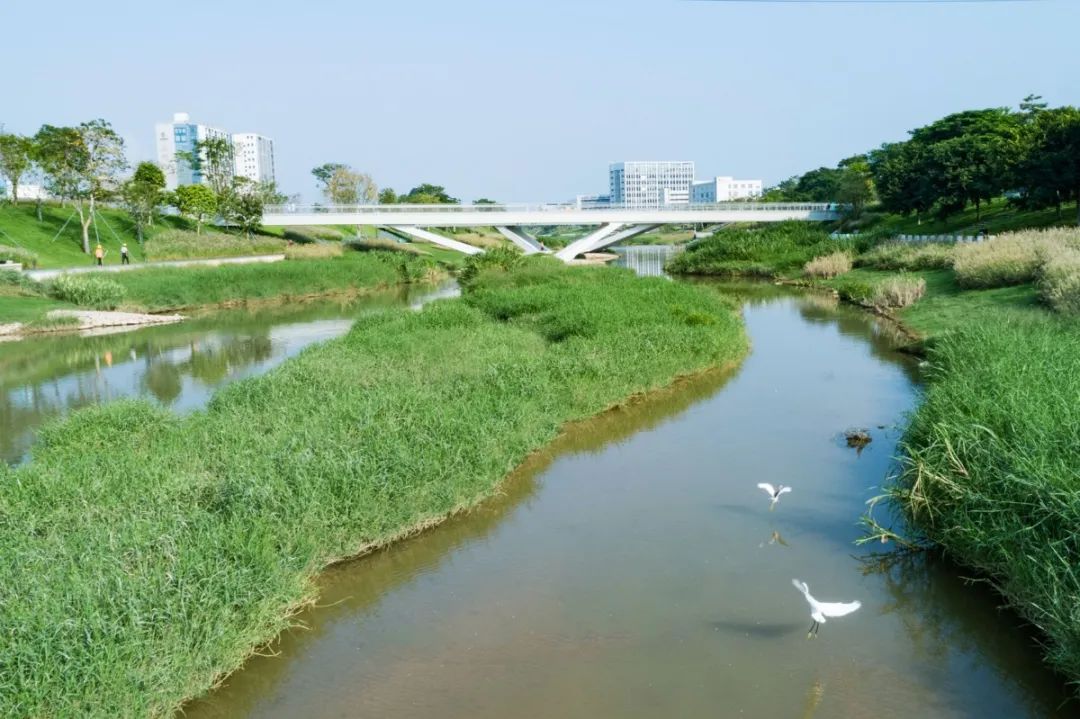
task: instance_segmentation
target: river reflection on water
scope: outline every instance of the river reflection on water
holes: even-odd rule
[[[181,412],[203,407],[218,388],[230,382],[264,372],[313,343],[344,334],[358,315],[375,309],[405,306],[419,307],[424,302],[458,293],[456,282],[437,286],[373,293],[346,300],[265,306],[253,310],[241,309],[208,313],[177,324],[88,337],[69,334],[35,337],[16,342],[0,343],[0,460],[15,463],[25,460],[37,428],[49,419],[78,408],[126,397],[147,397]]]
[[[918,372],[914,360],[894,351],[889,328],[825,296],[801,295],[770,285],[726,285],[742,302],[754,351],[736,371],[705,374],[644,401],[578,425],[515,472],[500,497],[419,537],[325,572],[319,604],[297,617],[303,628],[288,632],[210,696],[185,708],[190,717],[722,717],[1064,717],[1078,714],[1059,681],[1043,668],[1031,637],[1010,615],[999,613],[994,595],[956,579],[957,569],[928,555],[882,558],[856,546],[859,516],[892,466],[900,425],[916,400]],[[793,576],[805,580],[822,600],[861,599],[861,611],[823,625],[819,639],[807,641],[807,605],[790,584]],[[870,427],[874,442],[859,455],[835,439],[850,426]],[[783,482],[795,488],[772,513],[757,481]]]

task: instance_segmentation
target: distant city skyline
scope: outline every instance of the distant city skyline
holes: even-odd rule
[[[62,0],[47,25],[40,22],[40,9],[23,4],[0,9],[0,23],[23,29],[4,40],[7,56],[26,59],[27,69],[7,77],[0,119],[11,132],[31,134],[43,124],[72,124],[99,117],[109,120],[126,140],[131,164],[156,158],[152,127],[180,108],[207,126],[256,131],[276,141],[275,172],[282,191],[318,199],[311,168],[326,162],[343,162],[372,175],[379,186],[404,191],[425,181],[445,186],[453,196],[511,201],[556,201],[608,190],[604,167],[620,158],[694,157],[699,176],[761,177],[766,185],[905,136],[906,131],[960,109],[1016,105],[1026,94],[1041,94],[1051,105],[1080,104],[1080,74],[1071,62],[1080,3],[1060,0],[1031,3],[877,3],[863,4],[696,2],[665,0],[522,0],[511,7],[489,0],[363,7],[340,0],[318,0],[303,7],[277,2],[188,0],[186,15],[212,14],[215,20],[200,27],[200,45],[213,52],[168,53],[161,48],[189,45],[190,25],[128,0],[102,0],[91,17]],[[257,15],[259,33],[235,32]]]

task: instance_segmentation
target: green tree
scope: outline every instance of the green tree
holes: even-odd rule
[[[383,205],[396,204],[399,198],[394,190],[390,188],[385,188],[378,194],[378,204]]]
[[[234,149],[230,140],[223,137],[210,137],[203,140],[196,140],[192,151],[182,151],[177,153],[177,161],[187,164],[194,172],[200,181],[205,181],[214,192],[219,195],[226,193],[231,187],[234,171]]]
[[[226,221],[242,230],[247,238],[251,239],[252,233],[257,232],[261,226],[264,210],[264,204],[262,198],[256,193],[247,193],[241,192],[233,195],[228,199],[223,213]]]
[[[121,196],[123,203],[131,215],[136,231],[138,242],[143,244],[145,227],[153,224],[154,215],[165,200],[165,188],[166,182],[164,174],[158,166],[149,162],[143,162],[138,165],[132,178],[122,185]]]
[[[782,181],[776,185],[768,188],[763,192],[762,201],[769,202],[789,202],[798,201],[797,192],[797,188],[799,180],[799,176],[794,176]]]
[[[1080,225],[1080,109],[1072,106],[1040,111],[1032,123],[1027,151],[1018,173],[1020,183],[1024,189],[1024,200],[1027,205],[1035,207],[1057,207],[1060,215],[1061,204],[1072,199],[1078,201],[1077,221]]]
[[[912,142],[922,149],[919,171],[925,174],[942,217],[962,209],[970,203],[975,204],[977,217],[981,219],[981,207],[983,203],[1001,195],[1013,181],[1024,149],[1023,117],[1007,108],[990,108],[955,113],[910,132]]]
[[[795,197],[791,200],[809,202],[836,202],[840,191],[840,186],[843,170],[836,168],[821,167],[803,174],[799,179],[794,190]]]
[[[202,225],[208,220],[213,218],[218,208],[218,197],[211,188],[201,185],[189,185],[178,187],[175,193],[177,203],[177,207],[182,214],[195,220],[197,225],[197,234],[201,234]]]
[[[50,191],[55,195],[71,202],[79,215],[82,237],[82,248],[85,253],[90,253],[89,228],[94,219],[97,205],[115,193],[119,185],[118,175],[127,167],[122,139],[105,120],[99,119],[83,123],[74,128],[43,126],[35,136],[36,158],[45,174]]]
[[[860,216],[865,206],[875,199],[875,190],[872,175],[867,156],[859,155],[841,161],[838,165],[840,172],[836,186],[836,193],[833,200],[851,206],[851,215],[856,218]]]
[[[272,180],[255,183],[254,192],[264,205],[283,205],[289,203],[289,196],[280,191],[275,181]]]
[[[348,166],[341,163],[324,163],[324,164],[312,169],[311,173],[316,179],[320,186],[320,190],[326,195],[326,189],[329,185],[334,174],[338,170],[343,168],[347,169]]]
[[[923,148],[915,143],[909,142],[887,143],[869,154],[869,168],[874,181],[875,189],[883,209],[903,215],[914,213],[920,225],[922,216],[932,208],[936,199],[924,170]]]
[[[412,188],[408,194],[400,198],[400,202],[410,204],[460,204],[460,200],[448,195],[444,187],[428,183],[424,183],[416,187]]]
[[[13,134],[0,134],[0,176],[6,178],[11,188],[13,204],[18,202],[18,190],[21,179],[32,167],[33,141],[29,138]]]
[[[218,197],[218,212],[226,223],[237,227],[242,230],[247,238],[251,239],[251,234],[260,228],[264,211],[265,202],[262,193],[262,183],[257,183],[243,177],[236,177],[233,181],[229,191]]]
[[[338,163],[326,163],[313,169],[312,173],[320,184],[320,189],[328,203],[336,205],[351,205],[374,201],[378,196],[378,190],[370,176],[356,171],[346,164]]]
[[[319,182],[321,191],[328,202],[333,205],[351,205],[374,202],[378,197],[378,189],[370,175],[356,171],[347,165],[339,163],[327,163],[312,170],[313,174]]]

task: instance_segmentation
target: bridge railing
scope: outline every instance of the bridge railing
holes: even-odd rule
[[[418,204],[364,205],[303,205],[299,204],[269,205],[264,208],[265,215],[313,214],[364,214],[453,213],[564,212],[595,212],[599,213],[625,211],[671,212],[674,216],[679,213],[708,211],[773,212],[777,211],[812,212],[838,212],[842,207],[835,203],[778,203],[756,202],[727,202],[723,203],[671,205],[657,207],[626,205],[613,205],[601,207],[580,207],[575,203],[523,204],[494,204],[472,205],[441,204],[425,205]]]

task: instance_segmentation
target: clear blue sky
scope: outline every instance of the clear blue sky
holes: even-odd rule
[[[2,2],[0,24],[17,30],[4,32],[4,74],[0,84],[0,120],[10,132],[33,133],[42,123],[67,124],[103,116],[126,137],[131,160],[153,159],[153,125],[179,111],[232,131],[255,131],[274,137],[281,188],[315,198],[310,168],[327,161],[347,162],[399,191],[428,180],[465,199],[487,196],[505,201],[559,200],[606,190],[607,162],[625,159],[693,159],[700,177],[725,173],[770,182],[903,137],[906,130],[958,109],[1016,104],[1026,94],[1037,93],[1053,104],[1080,104],[1080,0],[934,4],[735,3],[674,0],[489,0],[373,2],[350,0],[191,0],[163,4],[142,0]]]

